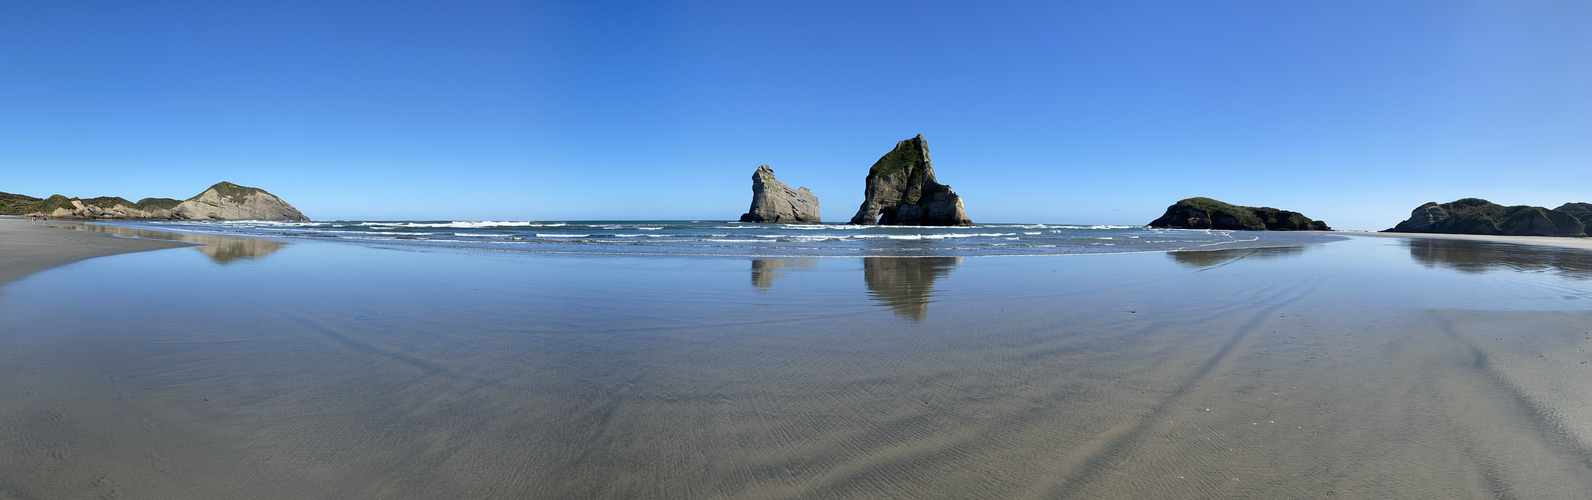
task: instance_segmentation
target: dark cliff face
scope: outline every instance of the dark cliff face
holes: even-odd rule
[[[1585,235],[1585,225],[1576,217],[1564,211],[1554,210],[1532,206],[1502,206],[1479,198],[1466,198],[1443,204],[1429,202],[1418,207],[1412,211],[1411,217],[1384,232],[1463,234],[1522,236],[1560,236],[1569,237]]]
[[[1307,230],[1330,231],[1330,227],[1324,222],[1310,219],[1299,213],[1267,207],[1250,207],[1233,205],[1209,198],[1198,197],[1181,200],[1170,206],[1162,216],[1147,225],[1154,227],[1161,227],[1195,229],[1256,230]]]
[[[938,183],[931,165],[926,141],[920,136],[899,142],[893,150],[882,157],[872,166],[865,180],[865,200],[849,223],[865,225],[928,225],[939,226],[972,225],[965,213],[960,197],[946,185]]]
[[[1574,216],[1585,225],[1592,225],[1592,203],[1576,202],[1566,203],[1554,209],[1554,211],[1565,213]]]

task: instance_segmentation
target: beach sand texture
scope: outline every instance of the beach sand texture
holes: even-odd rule
[[[1414,238],[1358,238],[1308,247],[1191,253],[1032,257],[763,259],[552,256],[293,242],[251,258],[220,260],[184,249],[115,255],[34,274],[7,285],[0,303],[0,498],[1583,498],[1592,483],[1592,277],[1592,255],[1581,250]],[[55,229],[93,243],[135,241]]]
[[[83,226],[81,222],[32,220],[24,217],[0,216],[0,286],[40,271],[95,257],[176,247],[185,245],[171,241],[144,240],[117,238],[104,234],[55,230],[51,227],[74,227]]]

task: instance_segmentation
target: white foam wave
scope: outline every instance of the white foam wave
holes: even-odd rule
[[[446,222],[363,222],[358,225],[370,227],[397,227],[420,228],[442,228],[471,229],[501,227],[562,227],[568,225],[564,223],[541,223],[525,221],[454,221]]]
[[[955,238],[990,237],[998,237],[1015,236],[1017,233],[964,233],[960,234],[919,234],[897,235],[856,235],[850,236],[856,238],[884,238],[900,240],[946,239]]]

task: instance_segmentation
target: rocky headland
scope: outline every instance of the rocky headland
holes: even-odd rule
[[[753,198],[748,212],[740,217],[739,222],[774,223],[819,223],[820,219],[818,198],[805,186],[793,190],[775,178],[772,168],[767,164],[759,166],[752,176]]]
[[[1570,203],[1553,210],[1537,206],[1503,206],[1478,198],[1466,198],[1447,203],[1428,202],[1414,209],[1410,218],[1383,232],[1527,236],[1583,237],[1586,230],[1583,220],[1575,214],[1592,217],[1592,205],[1584,203]]]
[[[1204,197],[1183,199],[1168,207],[1164,215],[1148,224],[1152,227],[1199,229],[1251,230],[1306,230],[1331,231],[1330,227],[1323,221],[1313,220],[1299,213],[1267,207],[1255,207],[1239,206]]]
[[[900,141],[893,150],[882,157],[871,167],[865,181],[865,199],[849,224],[872,225],[968,226],[973,224],[966,214],[960,197],[946,185],[938,183],[931,165],[927,145],[921,134],[911,139]]]
[[[306,216],[286,202],[262,189],[221,182],[186,200],[166,198],[145,198],[133,203],[120,197],[72,198],[57,194],[43,199],[24,195],[0,193],[0,214],[66,219],[113,220],[310,220]]]

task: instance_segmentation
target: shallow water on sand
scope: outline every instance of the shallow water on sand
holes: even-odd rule
[[[289,242],[252,255],[244,244],[219,259],[198,247],[100,258],[45,272],[7,286],[0,310],[0,498],[125,496],[166,498],[721,497],[1459,498],[1470,497],[1576,498],[1592,487],[1592,394],[1576,381],[1592,377],[1592,253],[1458,241],[1357,238],[1323,245],[1194,253],[1017,257],[841,258],[780,259],[547,255]]]

